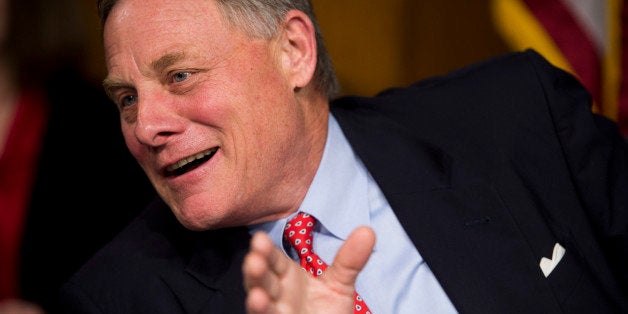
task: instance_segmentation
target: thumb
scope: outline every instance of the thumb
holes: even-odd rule
[[[340,248],[335,258],[333,263],[326,271],[326,277],[337,282],[353,291],[356,279],[359,273],[363,268],[369,259],[375,244],[375,233],[370,227],[362,226],[354,230]]]

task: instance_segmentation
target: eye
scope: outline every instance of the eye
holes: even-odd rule
[[[175,82],[181,82],[185,80],[191,76],[191,73],[189,72],[177,72],[172,76],[172,80]]]
[[[131,106],[137,103],[137,96],[135,95],[127,95],[123,97],[122,97],[120,102],[120,106],[123,108],[126,107]]]

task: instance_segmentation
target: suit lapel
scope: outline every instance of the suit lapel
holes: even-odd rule
[[[362,104],[360,108],[342,107],[332,107],[333,112],[351,144],[379,185],[405,230],[457,309],[462,312],[515,312],[533,306],[541,312],[560,312],[547,284],[539,275],[538,263],[512,218],[505,209],[495,189],[481,179],[470,175],[445,153],[435,146],[420,141],[396,123],[375,112]]]

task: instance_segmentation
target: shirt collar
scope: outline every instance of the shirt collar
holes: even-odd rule
[[[354,229],[361,225],[369,225],[369,205],[367,197],[367,175],[364,168],[360,167],[359,161],[350,146],[333,115],[330,114],[327,139],[322,159],[319,167],[311,185],[298,211],[308,212],[316,217],[322,227],[326,228],[331,234],[341,239],[345,240]]]

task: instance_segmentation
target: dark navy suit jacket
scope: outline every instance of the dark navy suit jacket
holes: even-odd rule
[[[370,98],[346,97],[333,102],[331,109],[352,146],[380,186],[404,228],[460,313],[628,313],[628,157],[626,143],[609,120],[591,113],[590,96],[573,77],[553,67],[533,50],[500,57],[404,88],[390,89]],[[245,295],[242,283],[241,264],[248,247],[249,234],[245,227],[195,233],[183,228],[160,200],[156,200],[135,222],[84,266],[64,288],[62,298],[68,313],[242,313]],[[547,279],[538,265],[542,257],[550,258],[556,242],[566,249],[565,255]]]

